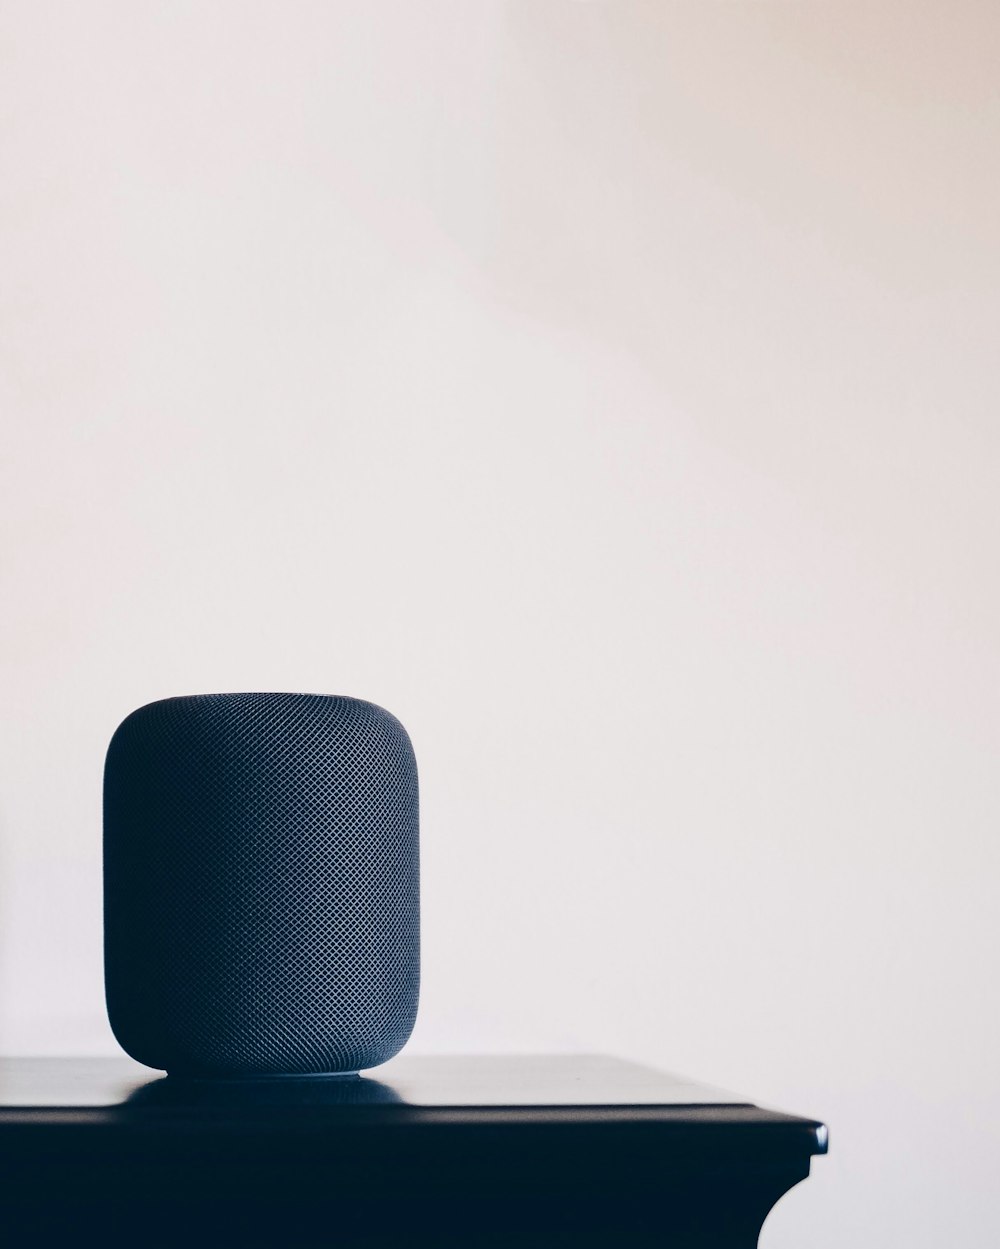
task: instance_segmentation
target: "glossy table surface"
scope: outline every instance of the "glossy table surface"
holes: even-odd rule
[[[758,1107],[737,1095],[613,1058],[582,1055],[496,1056],[405,1055],[363,1076],[201,1081],[172,1079],[122,1058],[25,1058],[0,1061],[0,1203],[24,1245],[61,1244],[84,1228],[111,1244],[236,1244],[385,1246],[408,1243],[447,1246],[596,1244],[752,1247],[767,1211],[782,1194],[808,1175],[811,1157],[826,1151],[826,1128],[815,1120]]]
[[[404,1056],[362,1075],[317,1077],[286,1076],[268,1079],[174,1080],[125,1058],[21,1058],[0,1060],[0,1112],[17,1108],[122,1108],[157,1100],[179,1105],[190,1099],[200,1101],[214,1091],[231,1103],[260,1104],[260,1099],[299,1105],[392,1104],[419,1107],[462,1107],[647,1106],[748,1105],[743,1099],[721,1090],[628,1062],[597,1055]]]

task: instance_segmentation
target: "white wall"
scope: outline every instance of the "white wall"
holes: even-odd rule
[[[4,1051],[113,1053],[103,1016],[100,938],[100,775],[106,739],[131,707],[170,693],[253,688],[355,693],[387,705],[410,727],[423,773],[426,992],[414,1048],[430,1050],[602,1049],[701,1078],[830,1123],[832,1152],[768,1219],[762,1246],[995,1246],[998,1092],[998,318],[1000,314],[1000,9],[990,2],[630,3],[49,3],[9,0],[0,9],[0,399],[3,421],[0,773]]]

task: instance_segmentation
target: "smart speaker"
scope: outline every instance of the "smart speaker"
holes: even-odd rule
[[[405,1044],[414,1025],[418,995],[418,784],[412,745],[400,721],[376,705],[350,697],[278,693],[234,693],[168,698],[137,709],[118,727],[108,749],[104,783],[105,978],[109,1020],[119,1042],[135,1060],[173,1075],[247,1077],[355,1072],[385,1062]]]

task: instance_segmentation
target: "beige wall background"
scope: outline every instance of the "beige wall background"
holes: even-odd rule
[[[829,1122],[832,1151],[768,1218],[761,1246],[993,1247],[1000,1240],[998,1028],[998,316],[1000,312],[1000,8],[986,0],[621,3],[59,3],[0,4],[0,407],[3,425],[0,776],[3,1051],[10,1053],[114,1053],[103,1014],[100,931],[100,783],[103,752],[115,724],[134,706],[171,693],[262,688],[352,693],[388,705],[412,730],[424,786],[425,988],[415,1050],[609,1050]]]

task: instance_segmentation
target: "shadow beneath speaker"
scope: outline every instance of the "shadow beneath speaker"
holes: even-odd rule
[[[325,1107],[402,1104],[403,1100],[391,1087],[374,1080],[354,1074],[345,1076],[288,1077],[279,1079],[193,1079],[169,1075],[143,1084],[133,1090],[122,1103],[126,1107],[150,1107],[247,1109],[261,1107]]]

